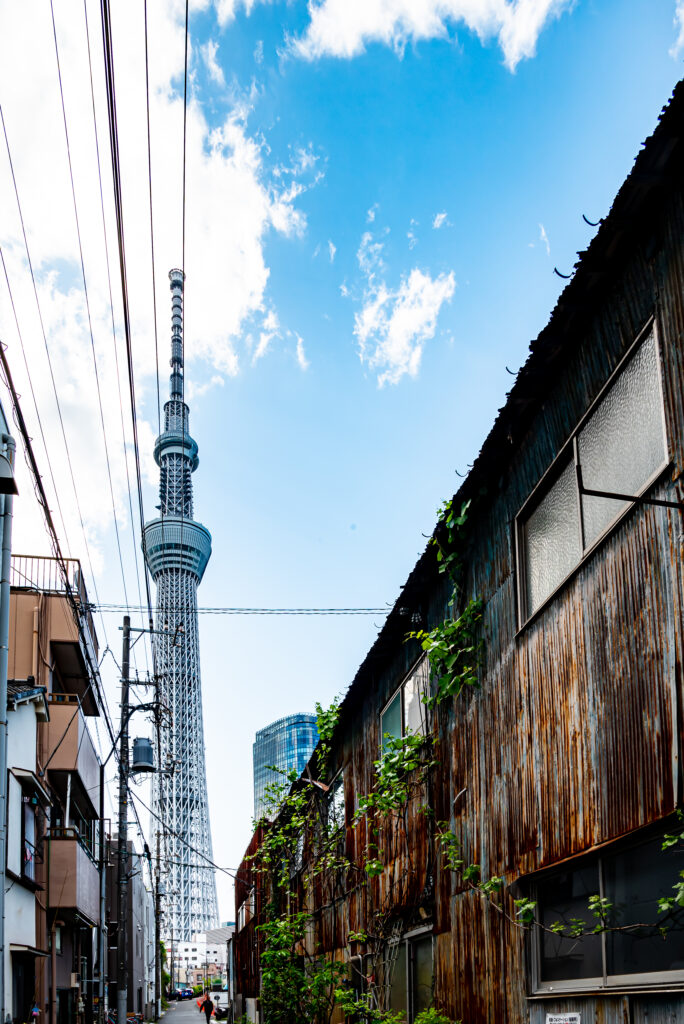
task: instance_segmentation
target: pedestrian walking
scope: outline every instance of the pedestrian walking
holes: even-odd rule
[[[207,1024],[210,1024],[212,1014],[214,1009],[214,1005],[211,999],[208,990],[205,994],[205,997],[200,1007],[200,1012],[203,1010],[205,1014]]]

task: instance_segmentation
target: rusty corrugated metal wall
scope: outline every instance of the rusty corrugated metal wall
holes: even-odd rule
[[[682,628],[684,521],[680,511],[651,507],[634,508],[522,631],[518,624],[513,523],[515,516],[649,318],[654,316],[661,348],[670,467],[654,488],[654,496],[683,501],[684,435],[684,145],[684,89],[680,86],[660,127],[648,144],[538,341],[457,500],[476,496],[467,557],[467,591],[483,597],[486,656],[480,689],[438,709],[439,762],[429,791],[416,793],[407,818],[407,837],[379,838],[388,863],[383,875],[335,900],[335,885],[318,890],[319,940],[325,951],[344,949],[349,932],[367,928],[374,908],[390,906],[409,925],[430,914],[435,936],[435,997],[439,1006],[465,1024],[543,1024],[546,1012],[581,1011],[583,1024],[649,1024],[684,1020],[684,994],[590,995],[531,1000],[524,933],[438,866],[430,819],[416,811],[428,800],[437,820],[446,819],[462,841],[465,860],[481,864],[483,876],[501,875],[509,886],[525,876],[665,818],[681,802]],[[396,606],[346,696],[330,767],[344,767],[348,857],[358,859],[366,843],[365,825],[349,827],[359,796],[373,789],[373,763],[380,748],[379,713],[418,656],[415,645],[405,643],[406,611],[420,608],[430,625],[446,616],[448,592],[429,548],[411,575]],[[242,985],[252,992],[244,950]]]

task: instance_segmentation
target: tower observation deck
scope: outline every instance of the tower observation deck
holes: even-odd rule
[[[193,519],[192,474],[198,465],[198,446],[189,433],[189,410],[184,401],[183,360],[183,271],[174,269],[169,274],[172,296],[172,322],[170,396],[164,407],[164,430],[155,442],[154,457],[160,469],[160,516],[144,525],[144,548],[147,564],[156,585],[158,634],[156,646],[160,701],[171,711],[170,727],[161,729],[160,769],[174,769],[167,774],[156,774],[153,801],[156,828],[165,828],[161,841],[162,870],[166,866],[167,914],[165,930],[177,940],[190,941],[193,934],[215,927],[219,924],[214,869],[202,866],[203,857],[213,860],[208,808],[203,727],[197,604],[197,591],[211,554],[211,536],[208,530]]]

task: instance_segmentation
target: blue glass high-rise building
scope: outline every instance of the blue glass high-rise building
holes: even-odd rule
[[[274,766],[282,771],[296,770],[298,775],[303,771],[318,741],[317,718],[312,714],[301,713],[284,717],[257,731],[253,748],[254,798],[254,816],[257,821],[264,813],[266,809],[264,801],[267,786],[272,783],[282,781],[282,777],[268,766]]]

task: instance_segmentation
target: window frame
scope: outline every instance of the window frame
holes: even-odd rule
[[[406,710],[405,689],[410,680],[416,676],[422,666],[426,666],[427,671],[426,676],[425,695],[429,697],[430,683],[430,672],[427,654],[423,653],[419,656],[394,690],[379,712],[379,741],[380,753],[384,755],[384,744],[383,717],[398,696],[400,697],[401,732],[401,736],[393,738],[402,739],[407,735],[406,724]],[[412,735],[421,735],[426,738],[429,733],[430,724],[427,705],[421,702],[424,712],[421,716],[421,730],[413,732]]]
[[[541,613],[605,540],[638,505],[638,501],[625,502],[601,533],[596,536],[589,546],[585,546],[582,516],[582,496],[576,483],[579,513],[577,524],[580,554],[576,563],[534,610],[528,611],[526,546],[524,533],[527,522],[558,480],[568,465],[579,466],[578,438],[583,429],[606,397],[641,346],[653,335],[657,363],[664,455],[663,461],[633,496],[639,499],[652,488],[671,464],[663,379],[663,362],[659,331],[655,317],[651,317],[641,329],[571,432],[568,438],[516,514],[513,523],[516,577],[516,598],[518,626],[517,636]]]
[[[434,933],[432,925],[426,925],[415,928],[388,942],[387,949],[391,946],[404,946],[406,959],[406,990],[405,994],[406,1004],[407,1022],[412,1022],[419,1011],[415,1008],[416,998],[414,974],[415,953],[414,949],[416,942],[427,938],[431,939],[432,979],[432,987],[434,995],[435,969],[435,948]],[[391,985],[385,985],[388,1000]]]
[[[328,828],[332,827],[337,831],[344,835],[346,828],[347,809],[346,805],[344,783],[344,766],[342,766],[334,776],[329,785],[328,789],[326,805],[326,815]],[[341,820],[338,820],[336,812],[336,795],[341,792]],[[337,810],[339,810],[339,803],[337,803]]]
[[[606,893],[604,861],[616,855],[633,850],[662,836],[667,829],[661,825],[657,830],[646,828],[637,838],[633,835],[630,840],[606,843],[599,848],[571,859],[537,874],[530,882],[528,889],[531,898],[537,901],[535,924],[529,934],[530,998],[547,997],[551,993],[568,994],[594,992],[605,994],[638,990],[679,989],[684,988],[684,968],[680,970],[637,972],[626,974],[608,974],[607,932],[600,933],[603,974],[597,977],[543,981],[541,975],[542,946],[539,916],[538,888],[540,883],[549,881],[562,870],[575,870],[595,864],[597,868],[600,896],[610,898],[612,894]]]

